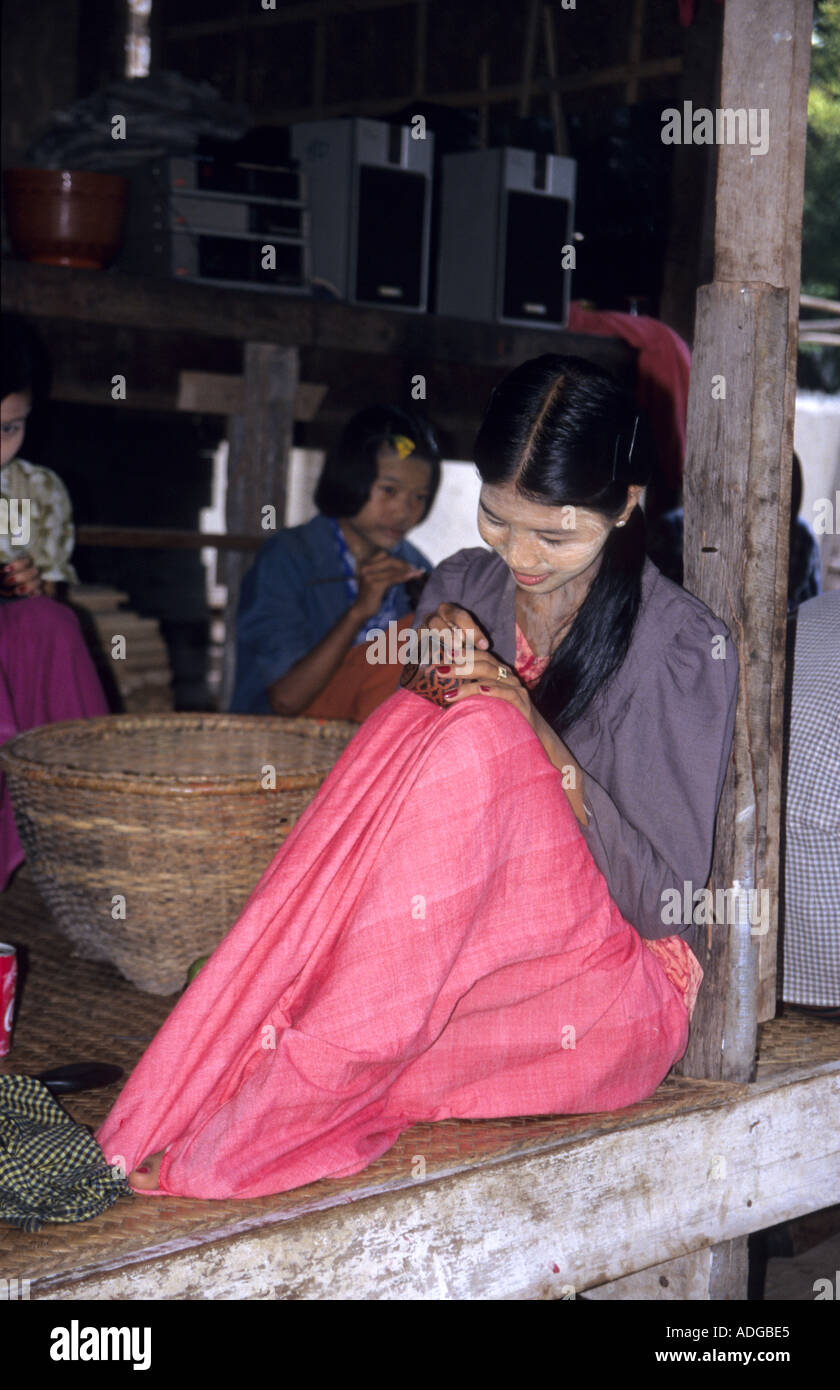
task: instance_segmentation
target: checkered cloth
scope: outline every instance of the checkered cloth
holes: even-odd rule
[[[0,1075],[0,1219],[29,1232],[37,1231],[45,1222],[64,1223],[87,1220],[108,1209],[121,1195],[132,1195],[127,1180],[107,1164],[96,1140],[61,1108],[43,1083],[28,1075]]]
[[[840,1008],[840,591],[833,591],[808,601],[798,609],[792,689],[787,790],[783,974],[783,998],[790,1003]]]

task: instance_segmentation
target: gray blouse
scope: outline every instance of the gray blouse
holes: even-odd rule
[[[691,923],[673,924],[673,888],[684,902],[687,883],[691,893],[706,886],[711,864],[716,813],[730,753],[738,685],[737,652],[726,627],[703,603],[664,577],[648,559],[642,573],[642,600],[626,660],[580,719],[565,732],[564,741],[584,772],[583,798],[588,822],[581,831],[621,913],[645,938],[655,939],[687,931]],[[471,612],[490,640],[492,652],[513,667],[516,653],[515,579],[497,553],[477,547],[459,551],[439,564],[429,577],[417,605],[416,629],[443,602],[456,603]]]

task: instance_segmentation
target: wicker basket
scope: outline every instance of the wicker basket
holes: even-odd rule
[[[111,961],[139,990],[167,995],[183,987],[190,962],[212,951],[235,920],[264,869],[358,728],[352,722],[230,715],[159,714],[111,716],[46,725],[17,736],[0,749],[0,768],[8,779],[18,829],[35,882],[61,928],[84,957]]]

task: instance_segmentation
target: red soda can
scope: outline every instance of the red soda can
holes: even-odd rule
[[[17,972],[17,953],[14,947],[5,943],[0,943],[0,1058],[9,1054],[16,992]]]

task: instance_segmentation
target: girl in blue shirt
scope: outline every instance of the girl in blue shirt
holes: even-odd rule
[[[232,710],[239,713],[328,714],[334,717],[358,717],[355,695],[359,680],[368,674],[354,649],[365,644],[370,628],[388,629],[388,622],[405,618],[415,606],[406,585],[425,576],[432,566],[425,556],[404,538],[429,513],[440,481],[440,452],[429,425],[399,408],[375,406],[359,412],[346,426],[335,450],[327,456],[314,497],[319,514],[306,524],[285,529],[266,542],[243,582],[237,616],[237,667]],[[329,686],[330,708],[317,706]],[[381,699],[391,693],[397,679],[385,683]]]

